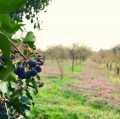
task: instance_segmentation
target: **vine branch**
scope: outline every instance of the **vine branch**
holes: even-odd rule
[[[12,45],[20,54],[25,60],[29,59],[23,54],[21,52],[11,40],[9,38],[9,40]]]

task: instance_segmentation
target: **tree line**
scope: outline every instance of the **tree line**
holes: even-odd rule
[[[105,66],[108,70],[113,71],[118,75],[120,74],[120,45],[116,45],[116,46],[106,50],[101,50],[97,52],[94,52],[91,58],[92,60],[96,62],[104,65],[104,68]]]
[[[44,62],[47,58],[48,59],[52,61],[56,61],[56,62],[58,66],[60,71],[60,76],[62,80],[64,76],[64,62],[68,60],[71,60],[71,70],[74,71],[74,67],[79,64],[86,60],[90,55],[92,52],[90,48],[84,45],[76,44],[78,43],[74,43],[69,47],[68,47],[61,45],[50,46],[50,47],[43,51],[43,50],[38,49],[37,52],[40,52],[42,55],[44,59]]]

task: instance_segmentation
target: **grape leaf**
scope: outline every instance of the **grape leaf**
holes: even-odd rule
[[[26,0],[0,0],[0,14],[7,14],[18,9],[22,6],[28,1]]]
[[[15,23],[12,21],[10,19],[8,15],[9,14],[0,14],[0,31],[6,35],[8,37],[10,37],[16,33],[21,27],[22,26],[24,26],[24,24],[21,24]]]
[[[0,48],[2,51],[2,57],[6,60],[5,65],[6,63],[5,68],[4,66],[0,72],[0,79],[2,80],[6,80],[10,81],[11,80],[15,80],[16,78],[15,74],[14,73],[14,68],[10,59],[10,55],[11,47],[9,40],[3,33],[0,33]]]
[[[8,88],[7,84],[8,86],[7,82],[1,82],[0,85],[0,92],[4,93],[8,93]]]
[[[31,32],[28,32],[26,36],[23,40],[23,43],[30,45],[28,46],[32,48],[34,47],[34,43],[36,39],[33,32],[29,31]]]
[[[20,103],[27,105],[30,105],[28,106],[32,105],[32,101],[33,102],[31,99],[24,96],[23,95],[20,99]]]

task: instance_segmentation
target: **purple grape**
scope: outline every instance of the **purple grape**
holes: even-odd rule
[[[43,87],[44,83],[42,82],[40,83],[39,81],[38,87]]]
[[[36,61],[40,63],[40,65],[42,65],[44,64],[44,61],[41,59],[39,59]]]
[[[17,67],[14,71],[15,74],[18,75],[18,72]]]
[[[35,60],[31,60],[27,63],[31,66],[29,67],[35,67],[37,64]]]
[[[22,74],[18,74],[18,77],[22,79],[25,79],[27,75],[27,72],[25,70]]]
[[[30,79],[31,77],[31,75],[28,71],[26,74],[26,79]]]
[[[37,70],[33,68],[34,69],[32,69],[30,74],[32,75],[30,76],[36,76],[37,74]]]
[[[40,66],[37,66],[34,68],[38,71],[36,72],[41,72],[41,70],[42,70]]]
[[[0,60],[4,62],[8,61],[4,58],[0,56]]]
[[[24,66],[22,65],[20,65],[17,67],[18,75],[23,73],[24,71]]]

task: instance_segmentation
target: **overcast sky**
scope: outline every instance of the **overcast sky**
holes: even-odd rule
[[[35,44],[36,44],[37,48],[45,49],[46,47],[50,45],[61,44],[68,46],[75,42],[77,43],[84,44],[90,47],[94,50],[97,51],[102,48],[102,49],[111,48],[111,47],[117,45],[115,44],[120,44],[120,0],[52,0],[52,4],[50,4],[47,8],[46,6],[47,13],[42,12],[41,11],[40,16],[43,21],[43,25],[41,26],[43,30],[39,31],[40,32],[35,31],[35,33],[37,40]],[[28,25],[29,30],[30,29],[30,25]]]

